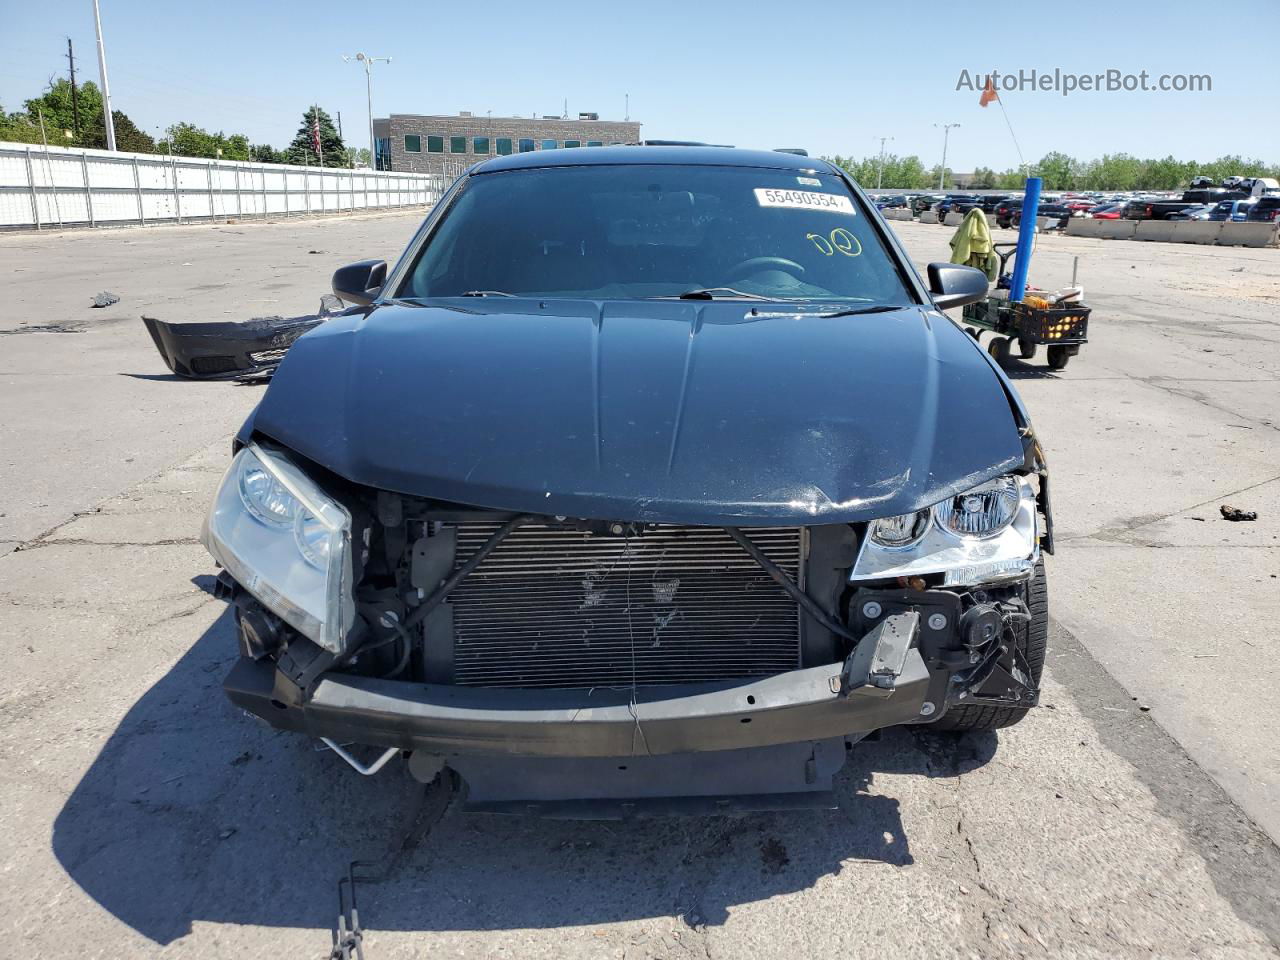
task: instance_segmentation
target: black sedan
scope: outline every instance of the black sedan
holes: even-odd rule
[[[236,611],[240,656],[223,684],[232,702],[274,726],[318,738],[365,774],[401,756],[418,779],[465,787],[471,808],[606,817],[647,805],[684,812],[831,803],[831,778],[852,746],[877,729],[902,723],[981,731],[1015,724],[1036,703],[1048,622],[1041,552],[1052,548],[1044,464],[1026,412],[1013,387],[971,337],[941,312],[985,297],[986,277],[969,267],[933,263],[922,280],[867,197],[835,166],[805,157],[724,149],[635,146],[501,156],[471,168],[436,205],[396,264],[362,260],[335,273],[334,292],[351,306],[293,344],[239,438],[203,533]]]

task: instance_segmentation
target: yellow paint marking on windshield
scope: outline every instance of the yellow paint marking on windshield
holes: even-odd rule
[[[859,256],[862,252],[862,248],[858,238],[843,228],[835,228],[827,237],[821,234],[811,233],[806,234],[806,239],[810,240],[823,256],[833,256],[837,251],[846,256],[853,257]]]
[[[862,251],[861,245],[857,238],[844,228],[837,228],[830,233],[830,241],[834,248],[844,255],[852,257],[859,256]]]
[[[831,242],[827,238],[822,235],[809,232],[806,236],[824,256],[832,256],[834,253],[834,248]]]

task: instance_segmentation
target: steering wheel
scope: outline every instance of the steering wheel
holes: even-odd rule
[[[767,267],[780,269],[796,277],[804,273],[806,268],[802,265],[794,261],[780,257],[766,256],[752,258],[742,261],[730,268],[727,272],[728,277],[735,277]]]

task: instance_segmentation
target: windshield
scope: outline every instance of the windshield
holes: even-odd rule
[[[397,296],[406,299],[502,295],[605,299],[675,297],[699,291],[716,298],[745,297],[905,305],[914,302],[891,256],[848,188],[836,176],[757,168],[634,164],[540,168],[471,176],[408,271]]]

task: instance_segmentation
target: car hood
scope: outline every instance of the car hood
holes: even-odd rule
[[[940,314],[917,306],[880,314],[828,317],[804,309],[734,302],[533,300],[491,299],[427,304],[387,303],[328,321],[293,345],[245,430],[267,436],[354,483],[445,501],[547,515],[716,525],[854,522],[917,510],[1021,465],[1024,456],[1007,384],[972,339]]]

